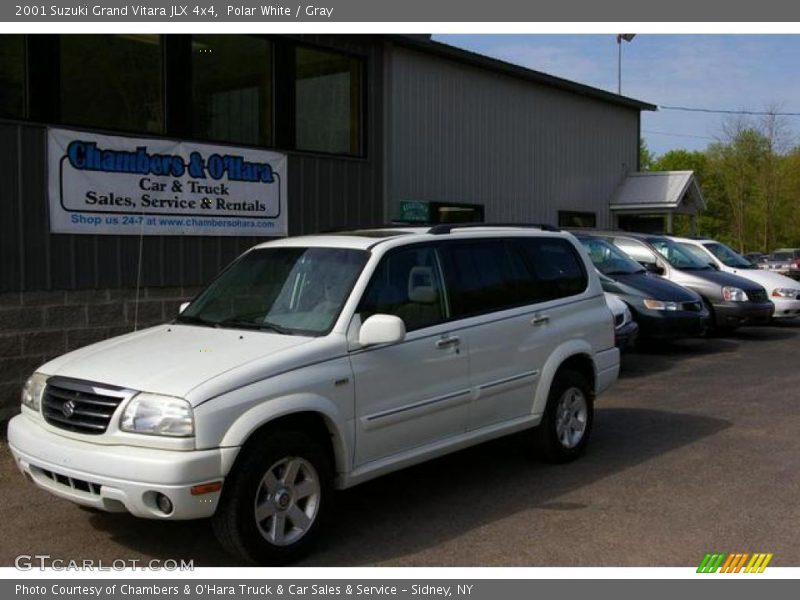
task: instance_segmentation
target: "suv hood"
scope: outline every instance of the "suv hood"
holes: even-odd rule
[[[219,329],[189,325],[172,324],[158,326],[114,338],[85,347],[52,360],[38,370],[43,373],[180,397],[186,397],[192,389],[224,373],[269,356],[312,342],[315,338],[236,329]]]

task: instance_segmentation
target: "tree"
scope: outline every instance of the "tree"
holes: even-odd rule
[[[702,234],[722,241],[743,252],[754,250],[769,252],[780,246],[800,247],[800,211],[796,209],[800,196],[800,146],[792,147],[791,127],[776,105],[770,105],[761,118],[750,118],[743,115],[726,119],[716,140],[703,151],[672,150],[657,158],[652,155],[644,141],[640,140],[641,169],[665,171],[692,170],[708,206],[698,217],[698,229]],[[686,233],[689,225],[678,219],[675,223],[675,233]]]
[[[640,137],[639,144],[639,170],[642,171],[651,170],[655,158],[653,154],[649,149],[644,138]]]
[[[760,221],[762,208],[762,168],[769,152],[769,141],[746,119],[739,117],[723,122],[723,137],[717,142],[710,145],[706,153],[711,173],[718,181],[722,198],[729,211],[730,221],[729,233],[735,246],[743,253],[748,248],[758,247],[761,243],[760,236],[755,235],[754,222]]]
[[[781,172],[781,157],[789,147],[789,127],[785,116],[779,115],[779,107],[773,104],[768,109],[759,124],[759,129],[764,138],[766,145],[759,176],[763,202],[763,209],[761,213],[763,220],[763,249],[773,248],[776,236],[776,229],[779,214],[783,213],[785,180]]]
[[[718,182],[710,171],[708,159],[705,152],[680,149],[669,151],[656,159],[652,165],[652,170],[659,171],[693,171],[695,179],[706,201],[706,209],[698,215],[697,220],[698,230],[709,236],[726,241],[730,241],[728,213],[727,208],[719,201]],[[674,224],[674,232],[679,235],[689,233],[690,228],[685,219],[677,218]]]

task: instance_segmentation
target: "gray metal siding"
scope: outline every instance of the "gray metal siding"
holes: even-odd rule
[[[3,183],[0,195],[0,292],[134,287],[136,283],[140,239],[136,236],[102,236],[49,234],[46,157],[46,129],[45,125],[0,120],[0,179]],[[382,189],[382,46],[369,38],[350,38],[344,49],[366,56],[366,157],[357,159],[289,152],[288,219],[290,236],[357,224],[377,224],[383,222]],[[144,236],[142,253],[142,286],[192,286],[206,283],[227,264],[246,249],[269,238],[244,237]],[[330,35],[306,41],[330,42]]]
[[[390,83],[389,190],[392,214],[396,216],[399,201],[406,199],[484,204],[487,221],[557,221],[557,210],[582,210],[596,212],[598,227],[611,226],[609,199],[627,171],[636,171],[638,152],[638,111],[587,97],[399,47],[391,50]]]

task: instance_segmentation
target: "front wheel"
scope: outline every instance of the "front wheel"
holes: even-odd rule
[[[221,544],[227,551],[252,563],[263,564],[285,564],[300,558],[310,550],[315,540],[330,487],[330,462],[318,443],[306,433],[271,431],[244,448],[243,455],[226,481],[220,503],[213,520],[214,531]]]
[[[593,394],[590,386],[584,376],[575,371],[565,369],[557,373],[552,384],[544,416],[541,423],[535,430],[535,438],[539,451],[548,461],[559,463],[568,462],[578,457],[585,449],[591,433],[593,422]]]

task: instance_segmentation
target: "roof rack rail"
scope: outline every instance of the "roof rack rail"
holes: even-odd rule
[[[395,222],[390,222],[392,223],[384,224],[358,225],[329,228],[318,232],[320,234],[331,234],[367,230],[386,230],[425,226],[424,224],[419,224]]]
[[[450,234],[454,229],[471,228],[524,228],[539,229],[544,231],[557,232],[562,230],[550,224],[542,223],[495,223],[489,222],[485,223],[479,222],[469,222],[467,223],[459,223],[439,224],[434,226],[429,229],[428,233],[434,235]]]

